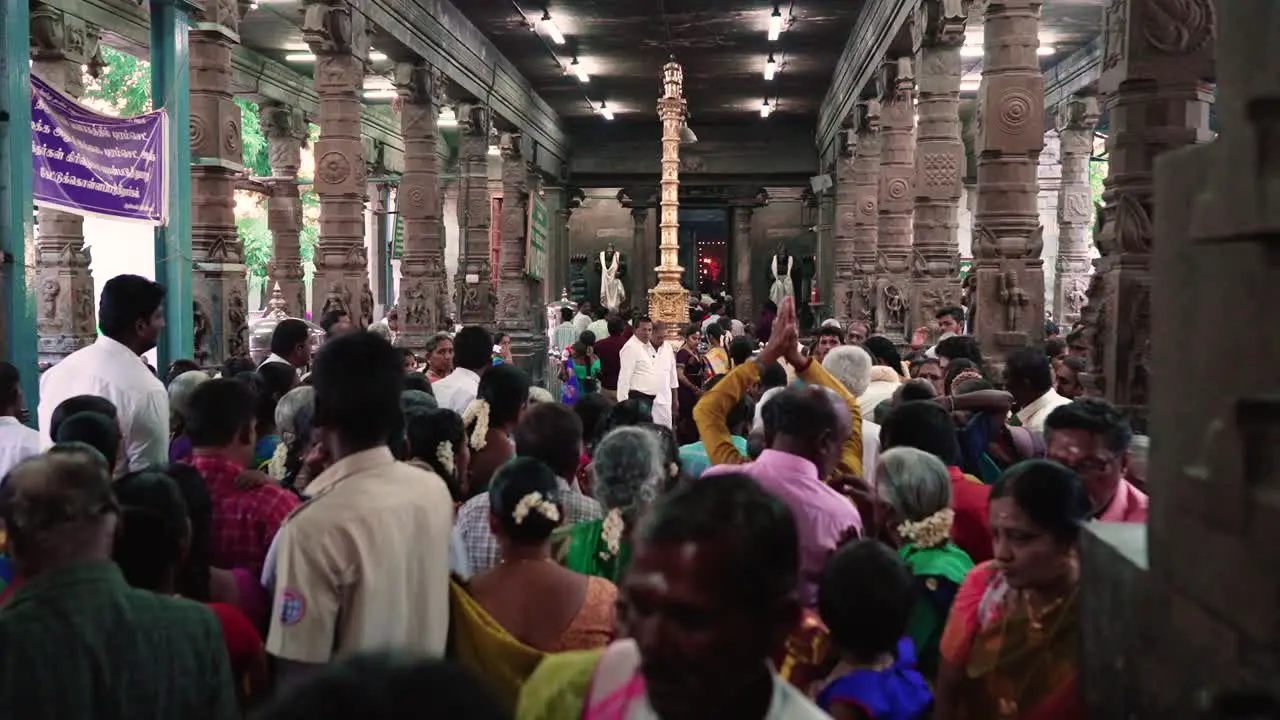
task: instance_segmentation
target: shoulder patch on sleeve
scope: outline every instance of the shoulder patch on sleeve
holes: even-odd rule
[[[283,626],[295,625],[304,618],[306,610],[306,601],[300,593],[291,589],[282,590],[279,611],[279,618]]]

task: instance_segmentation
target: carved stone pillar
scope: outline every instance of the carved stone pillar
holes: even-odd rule
[[[319,101],[320,135],[315,148],[315,189],[320,201],[320,234],[314,256],[315,270],[312,289],[314,315],[333,309],[344,309],[361,328],[372,324],[374,301],[369,281],[364,212],[367,168],[361,136],[361,95],[368,42],[363,12],[345,0],[307,3],[302,35],[317,57],[314,75]]]
[[[1136,426],[1144,427],[1148,379],[1145,355],[1150,336],[1150,257],[1154,235],[1152,219],[1152,170],[1155,157],[1172,149],[1210,141],[1209,110],[1213,101],[1215,4],[1209,0],[1170,3],[1165,0],[1134,0],[1113,3],[1107,8],[1103,69],[1098,89],[1105,94],[1109,119],[1110,165],[1096,239],[1101,256],[1096,262],[1083,320],[1089,324],[1090,372],[1084,379],[1091,392],[1102,393],[1114,404],[1133,413]]]
[[[522,135],[506,132],[501,139],[501,172],[503,198],[501,217],[501,244],[499,267],[497,322],[498,328],[512,336],[512,355],[517,364],[531,374],[542,371],[534,366],[540,358],[537,329],[542,327],[533,313],[533,282],[526,275],[526,223],[530,191],[529,169],[521,149]]]
[[[439,98],[445,82],[444,77],[425,63],[397,63],[395,74],[395,83],[399,97],[403,99],[400,115],[401,130],[405,145],[404,171],[397,193],[397,212],[404,222],[400,291],[398,300],[400,328],[398,343],[417,352],[425,352],[428,338],[436,332],[447,329],[450,314],[441,219],[441,199],[437,153]]]
[[[1062,176],[1061,147],[1060,133],[1054,128],[1043,134],[1044,144],[1038,161],[1037,174],[1038,189],[1037,204],[1040,225],[1043,227],[1041,258],[1048,261],[1056,258],[1059,252],[1058,219],[1059,196],[1061,192]],[[1045,296],[1046,310],[1052,308],[1056,277],[1055,264],[1044,268],[1046,294]],[[1053,118],[1047,118],[1047,122],[1053,122]]]
[[[456,109],[459,131],[460,197],[458,203],[463,240],[456,283],[456,291],[459,308],[459,323],[466,325],[494,326],[497,294],[492,282],[492,266],[490,257],[490,229],[491,215],[490,194],[488,188],[488,111],[482,106],[460,103]]]
[[[36,278],[39,295],[37,322],[39,363],[55,363],[71,353],[95,342],[97,335],[94,286],[90,271],[90,253],[84,246],[83,219],[80,215],[41,208],[37,215]],[[94,75],[102,67],[98,52],[99,30],[78,18],[45,4],[33,4],[30,12],[32,73],[72,97],[78,98],[84,91],[82,65],[89,64]]]
[[[757,314],[752,289],[753,280],[751,243],[754,203],[741,202],[732,206],[732,219],[733,223],[731,253],[734,269],[731,286],[731,291],[735,316],[746,323]]]
[[[856,211],[853,222],[852,256],[854,292],[849,299],[849,315],[853,321],[864,322],[872,332],[877,327],[875,279],[879,225],[878,213],[881,154],[881,140],[880,129],[881,105],[879,99],[866,99],[857,106],[856,143],[853,153],[852,174]]]
[[[882,148],[879,193],[879,229],[877,243],[876,294],[878,331],[900,345],[905,341],[909,332],[907,328],[915,195],[915,80],[912,58],[903,57],[885,65],[883,70],[886,92],[882,128]]]
[[[300,249],[300,234],[303,218],[299,187],[296,181],[301,162],[301,150],[307,138],[307,122],[301,111],[291,106],[273,102],[260,104],[260,123],[268,142],[268,160],[273,178],[271,194],[267,199],[268,227],[272,234],[272,256],[267,268],[269,288],[279,287],[285,304],[284,311],[290,317],[303,318],[307,307],[303,268]]]
[[[857,188],[854,183],[855,177],[855,157],[857,142],[856,130],[850,127],[843,130],[840,136],[840,149],[835,168],[835,214],[833,247],[834,269],[831,303],[833,315],[846,330],[855,319],[855,302],[856,286],[855,255],[856,243],[855,232],[858,209]]]
[[[1078,320],[1085,302],[1090,272],[1090,245],[1093,216],[1089,175],[1089,164],[1093,149],[1094,133],[1100,114],[1098,102],[1095,97],[1075,97],[1060,106],[1057,125],[1060,135],[1062,171],[1058,205],[1058,248],[1055,271],[1054,316],[1065,329]]]
[[[1009,0],[987,4],[985,15],[985,49],[983,79],[980,91],[975,151],[978,158],[978,185],[973,247],[977,287],[972,330],[986,355],[997,365],[1007,352],[1041,340],[1043,333],[1044,285],[1042,252],[1043,242],[1038,207],[1038,159],[1044,143],[1044,82],[1037,57],[1039,16],[1042,0]]]
[[[835,192],[828,191],[823,193],[817,200],[817,242],[813,259],[814,266],[808,294],[798,299],[802,302],[810,304],[816,323],[822,306],[830,308],[833,316],[837,314],[833,297],[834,290],[836,203]],[[817,303],[812,303],[814,289],[817,289]]]
[[[963,44],[969,2],[960,0],[930,0],[925,3],[926,27],[919,71],[919,121],[916,166],[916,203],[914,221],[913,273],[910,330],[921,327],[932,327],[938,308],[960,304],[958,217],[966,159],[959,114],[959,97],[962,72],[960,51]]]

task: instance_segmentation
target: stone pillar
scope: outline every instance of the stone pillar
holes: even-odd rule
[[[1091,271],[1089,246],[1091,239],[1093,216],[1089,175],[1089,163],[1092,155],[1095,129],[1100,116],[1098,101],[1093,97],[1075,97],[1065,102],[1059,109],[1057,124],[1060,136],[1061,158],[1061,182],[1058,201],[1058,245],[1054,282],[1054,316],[1066,332],[1079,318],[1086,299],[1086,292]]]
[[[916,160],[914,233],[910,332],[919,327],[932,328],[938,308],[960,304],[960,258],[958,240],[958,214],[966,161],[959,110],[962,69],[960,51],[964,42],[968,3],[961,0],[929,0],[925,5],[926,23],[924,45],[920,55],[917,153]]]
[[[1041,258],[1051,264],[1044,269],[1045,281],[1045,308],[1049,311],[1053,306],[1055,281],[1054,261],[1059,251],[1058,224],[1059,202],[1062,178],[1061,149],[1060,134],[1055,128],[1046,132],[1043,137],[1044,146],[1038,161],[1037,176],[1038,187],[1037,206],[1040,226],[1043,228]]]
[[[753,277],[751,243],[754,205],[743,202],[732,205],[732,226],[731,254],[734,268],[731,286],[734,315],[744,322],[749,322],[756,314],[756,308],[752,290]]]
[[[1037,55],[1040,0],[1008,0],[986,5],[984,71],[980,92],[975,151],[978,158],[978,187],[973,246],[976,281],[972,332],[978,339],[985,355],[997,365],[1007,352],[1041,340],[1043,333],[1044,286],[1041,227],[1038,210],[1038,159],[1044,143],[1044,82]]]
[[[344,309],[361,328],[373,323],[374,300],[369,281],[364,215],[367,168],[361,136],[361,95],[366,55],[369,45],[365,29],[365,17],[358,7],[343,0],[329,1],[307,3],[302,35],[317,57],[314,75],[319,101],[320,135],[315,148],[315,189],[320,201],[320,233],[314,256],[315,270],[312,289],[312,310],[317,316],[331,309]]]
[[[633,239],[632,243],[633,251],[632,262],[630,262],[627,293],[629,306],[641,307],[648,287],[646,267],[654,264],[652,259],[655,250],[648,239],[647,228],[650,206],[631,204],[630,209],[632,220]]]
[[[856,130],[850,127],[842,131],[840,137],[840,148],[835,167],[835,212],[833,248],[834,268],[831,303],[833,315],[846,330],[855,319],[855,230],[858,210],[857,201],[857,188],[854,183],[857,139]]]
[[[400,328],[398,339],[399,345],[424,353],[430,335],[449,328],[447,319],[451,314],[444,260],[437,148],[439,100],[445,83],[444,76],[423,62],[397,64],[394,75],[397,92],[402,101],[400,113],[401,130],[405,145],[404,173],[397,191],[397,212],[404,222],[400,290],[398,299]]]
[[[852,262],[853,266],[854,293],[850,299],[849,315],[853,320],[865,323],[870,332],[877,328],[875,279],[879,225],[878,213],[881,154],[880,126],[881,106],[879,99],[867,99],[858,104],[856,126],[856,144],[853,151],[852,183],[854,188],[856,212],[853,222]]]
[[[822,321],[820,309],[825,306],[830,309],[832,318],[838,316],[834,299],[836,200],[834,191],[830,190],[823,193],[817,200],[817,241],[813,258],[814,266],[813,276],[810,280],[809,294],[798,299],[805,303],[810,303],[815,323]],[[817,288],[817,303],[811,303],[812,293]]]
[[[901,57],[883,67],[885,94],[879,192],[879,228],[877,240],[875,292],[877,331],[898,344],[902,344],[908,339],[909,331],[907,327],[912,258],[916,142],[915,137],[915,82],[913,62],[910,57]]]
[[[1136,0],[1108,7],[1100,91],[1105,95],[1109,121],[1110,165],[1096,239],[1100,253],[1082,319],[1089,325],[1090,371],[1084,381],[1091,392],[1104,394],[1112,403],[1132,413],[1139,432],[1145,427],[1148,369],[1142,355],[1150,337],[1150,257],[1154,235],[1152,216],[1152,170],[1154,157],[1169,150],[1210,141],[1209,110],[1213,102],[1214,4],[1207,0],[1171,4],[1162,0]]]
[[[267,268],[268,276],[267,288],[272,289],[278,286],[285,304],[284,311],[290,317],[303,318],[307,309],[304,275],[300,249],[300,235],[303,217],[299,186],[296,182],[301,162],[301,150],[307,139],[307,122],[301,111],[291,106],[273,102],[265,102],[260,107],[260,123],[268,142],[268,160],[273,178],[270,194],[267,199],[268,227],[272,234],[272,256]]]
[[[459,102],[455,111],[458,119],[460,180],[459,200],[460,226],[463,240],[456,280],[459,324],[494,326],[498,292],[493,286],[490,247],[491,206],[488,185],[488,111],[481,106]]]
[[[97,337],[95,290],[90,271],[90,254],[84,245],[83,216],[40,207],[37,218],[36,274],[39,302],[36,323],[38,335],[38,359],[41,365],[55,363],[75,351],[93,343]],[[78,18],[46,4],[32,4],[30,17],[31,73],[75,99],[84,92],[82,65],[88,64],[95,75],[102,65],[98,54],[99,30]]]
[[[566,291],[564,273],[567,266],[567,256],[561,252],[562,239],[566,229],[571,211],[568,207],[568,197],[567,188],[562,185],[543,185],[543,193],[551,215],[547,250],[548,266],[548,277],[544,279],[541,303],[545,305],[557,299]]]
[[[497,321],[498,328],[512,336],[512,355],[517,364],[531,374],[542,371],[537,366],[541,356],[538,330],[542,325],[534,315],[534,282],[526,276],[526,222],[530,192],[536,192],[536,188],[530,188],[530,169],[522,153],[520,133],[505,133],[501,139],[501,167],[503,199],[501,217],[501,243],[499,270]]]

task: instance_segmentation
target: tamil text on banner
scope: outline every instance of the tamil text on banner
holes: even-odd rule
[[[115,118],[96,113],[74,102],[33,75],[31,85],[34,201],[39,206],[84,215],[94,215],[155,225],[165,225],[168,200],[164,158],[166,119],[163,110],[128,118]]]
[[[550,226],[550,217],[545,199],[537,192],[530,194],[526,238],[526,275],[535,281],[542,281],[547,275],[547,248]]]

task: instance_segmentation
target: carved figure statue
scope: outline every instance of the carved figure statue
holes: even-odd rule
[[[193,300],[193,332],[194,340],[195,360],[201,361],[209,355],[204,348],[205,339],[209,331],[210,321],[209,317],[207,313],[199,300]]]
[[[447,291],[443,284],[436,286],[434,302],[435,304],[435,317],[434,326],[429,328],[431,331],[439,331],[451,329],[449,326],[449,320],[452,310]]]
[[[884,304],[886,315],[886,328],[900,328],[904,326],[906,303],[901,289],[895,285],[889,284],[883,289]]]
[[[94,292],[91,286],[86,284],[77,288],[75,296],[76,304],[76,317],[81,333],[91,333],[95,331],[96,326],[94,304]]]
[[[360,312],[361,321],[364,327],[370,327],[373,323],[374,298],[368,281],[362,282],[360,301]]]
[[[611,242],[606,249],[600,253],[598,264],[601,274],[600,301],[603,306],[614,311],[619,310],[626,297],[626,293],[621,279],[622,259],[621,253],[617,252]]]
[[[1019,330],[1022,311],[1029,303],[1029,296],[1019,285],[1016,271],[1007,271],[999,278],[999,292],[1000,302],[1006,307],[1006,331],[1015,333]]]
[[[771,272],[773,280],[770,291],[770,300],[780,307],[785,297],[795,297],[795,289],[792,274],[794,267],[794,258],[790,256],[785,246],[780,244],[771,261]]]
[[[46,278],[42,284],[41,289],[42,313],[43,319],[51,321],[56,319],[57,313],[57,299],[61,292],[61,285],[56,279],[50,278]]]
[[[247,313],[246,304],[242,293],[238,290],[233,290],[227,297],[227,317],[229,328],[227,339],[229,355],[233,357],[242,355],[247,353],[247,347],[245,341],[245,337],[247,330]]]
[[[859,319],[870,327],[875,327],[874,321],[875,311],[873,301],[874,286],[870,278],[864,276],[857,289],[860,306],[859,313]]]
[[[349,295],[344,287],[338,282],[330,283],[326,296],[325,302],[321,310],[321,315],[333,311],[340,311],[349,315]]]
[[[1065,298],[1068,313],[1072,315],[1079,315],[1084,306],[1087,301],[1086,287],[1083,281],[1079,279],[1074,279],[1069,284]]]
[[[415,283],[408,286],[405,290],[405,297],[402,307],[402,318],[405,324],[412,326],[425,326],[427,322],[427,307],[422,284]]]

